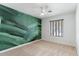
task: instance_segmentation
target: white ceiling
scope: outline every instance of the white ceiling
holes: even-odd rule
[[[76,4],[74,3],[2,3],[2,5],[4,5],[14,9],[20,11],[24,13],[26,13],[33,16],[40,18],[43,18],[52,16],[61,14],[65,13],[74,12],[76,9]],[[51,9],[52,11],[53,12],[46,15],[42,16],[40,16],[41,11],[40,7],[45,5],[48,5],[50,11]]]

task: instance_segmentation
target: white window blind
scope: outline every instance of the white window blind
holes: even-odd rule
[[[61,20],[56,20],[50,21],[50,35],[54,36],[55,37],[63,37],[63,19],[59,19]]]

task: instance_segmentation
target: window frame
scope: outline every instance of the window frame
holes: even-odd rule
[[[64,30],[64,19],[60,19],[56,20],[51,20],[50,23],[50,35],[54,37],[63,37],[64,35],[63,36]],[[60,22],[60,23],[59,24],[59,22]],[[55,29],[55,27],[56,27],[56,28]]]

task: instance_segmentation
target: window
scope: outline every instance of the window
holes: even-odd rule
[[[50,21],[50,35],[53,35],[55,37],[63,37],[63,19],[59,19],[61,20],[56,20]]]

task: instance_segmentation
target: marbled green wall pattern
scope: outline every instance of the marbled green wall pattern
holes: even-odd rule
[[[36,40],[41,39],[41,19],[28,15],[23,13],[10,8],[2,5],[0,5],[0,17],[1,21],[0,28],[0,51],[6,49],[16,46],[22,44],[30,42]]]

